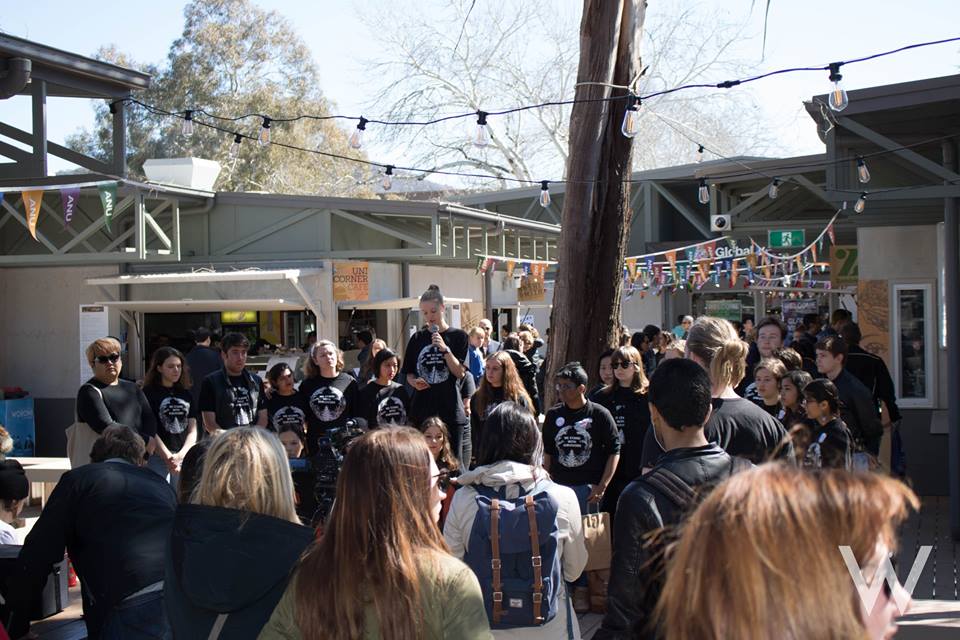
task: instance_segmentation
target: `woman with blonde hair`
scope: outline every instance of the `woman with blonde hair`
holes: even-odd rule
[[[848,570],[845,553],[850,553],[868,584],[883,578],[883,568],[896,544],[896,532],[909,510],[920,506],[917,497],[902,483],[877,474],[852,474],[836,470],[807,472],[783,464],[767,465],[737,474],[717,487],[697,508],[685,525],[668,561],[666,583],[655,613],[663,637],[669,640],[766,640],[770,638],[825,638],[875,640],[892,637],[896,630],[895,619],[904,613],[910,598],[899,585],[891,588],[886,581],[870,611],[864,606]]]
[[[275,435],[261,428],[237,427],[215,436],[204,457],[200,480],[188,503],[177,507],[166,565],[164,605],[175,638],[255,639],[285,590],[291,569],[313,538],[313,532],[300,524],[295,509],[292,476],[283,446]]]
[[[305,360],[303,369],[304,377],[298,389],[309,407],[307,415],[307,435],[308,451],[311,456],[317,453],[318,439],[326,434],[328,430],[343,427],[348,419],[355,416],[355,398],[358,388],[356,380],[344,371],[343,352],[331,340],[320,340],[312,347],[309,358]]]
[[[624,488],[640,474],[643,445],[651,420],[647,399],[648,380],[644,371],[640,352],[632,346],[625,346],[615,349],[610,357],[615,379],[594,396],[594,401],[609,410],[618,428],[621,445],[620,460],[613,478],[606,491],[601,509],[614,515],[616,511],[617,501]]]
[[[259,638],[263,640],[352,640],[360,638],[380,638],[396,640],[487,639],[491,638],[479,582],[467,566],[450,556],[436,523],[444,495],[438,485],[440,473],[421,433],[406,427],[370,431],[353,440],[338,479],[335,504],[325,527],[324,536],[304,555],[290,585]]]
[[[515,402],[532,412],[534,407],[533,402],[526,390],[510,354],[505,351],[498,351],[486,358],[484,374],[477,391],[470,399],[470,414],[472,446],[473,453],[477,451],[487,417],[496,406],[505,401]],[[465,465],[469,465],[470,461],[464,460]]]
[[[739,338],[730,321],[716,317],[702,316],[690,327],[686,340],[686,356],[707,370],[712,386],[713,410],[705,431],[708,440],[719,444],[730,455],[748,459],[756,465],[773,458],[793,459],[793,449],[787,432],[779,421],[752,402],[739,396],[734,389],[745,376],[748,346]],[[642,467],[651,467],[664,450],[655,440],[653,430],[649,430],[644,445]]]

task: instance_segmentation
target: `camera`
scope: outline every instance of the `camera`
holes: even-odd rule
[[[728,231],[732,226],[732,220],[730,215],[724,214],[720,214],[718,215],[711,215],[711,231],[718,232]]]
[[[317,453],[310,458],[289,460],[296,494],[298,498],[297,513],[303,523],[314,528],[324,523],[332,508],[336,492],[336,485],[347,449],[352,440],[367,431],[367,422],[362,419],[349,419],[342,428],[331,429],[317,439]]]

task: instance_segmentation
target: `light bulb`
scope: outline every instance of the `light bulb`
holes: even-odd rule
[[[696,153],[696,162],[699,163],[703,161],[704,155],[704,146],[702,145],[698,145],[698,149]]]
[[[867,194],[866,192],[862,192],[860,196],[855,205],[854,208],[855,213],[860,214],[865,210]]]
[[[710,201],[710,190],[705,179],[701,179],[700,181],[698,193],[698,199],[701,204],[708,204]]]
[[[188,110],[185,111],[184,120],[182,126],[181,132],[183,136],[188,137],[192,136],[194,132],[194,123],[192,117],[192,111]]]
[[[271,121],[269,117],[264,116],[262,126],[258,138],[258,143],[262,146],[268,146],[271,142],[271,135],[270,131]]]
[[[768,191],[768,195],[770,199],[776,199],[779,194],[779,189],[780,181],[778,178],[774,178],[769,187]]]
[[[549,206],[551,202],[551,198],[548,187],[549,181],[541,181],[541,185],[540,202],[541,206],[545,208]]]
[[[632,138],[638,134],[639,130],[639,107],[641,103],[640,98],[632,93],[628,95],[626,108],[623,119],[621,129],[622,133],[625,137]]]
[[[358,150],[362,147],[363,135],[368,120],[361,116],[355,130],[349,140],[349,146],[353,149]]]
[[[856,163],[857,167],[857,171],[859,182],[865,184],[869,182],[871,177],[869,171],[863,158],[858,156]]]
[[[488,114],[486,112],[477,110],[478,119],[475,134],[473,138],[473,142],[476,146],[481,147],[486,146],[489,141],[489,132],[486,118]]]
[[[241,145],[243,139],[241,133],[236,133],[233,141],[228,152],[231,159],[237,158],[239,154]]]
[[[831,109],[838,112],[844,110],[848,105],[848,97],[846,92],[841,85],[842,75],[838,72],[842,63],[831,63],[829,66],[830,73],[829,80],[834,83],[830,94],[828,102]]]
[[[392,189],[392,179],[394,166],[390,165],[386,165],[385,169],[381,183],[383,190],[388,191]]]

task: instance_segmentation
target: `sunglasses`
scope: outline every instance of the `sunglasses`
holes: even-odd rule
[[[96,356],[95,361],[101,364],[111,363],[115,363],[119,361],[121,357],[119,353],[112,353],[114,354]]]
[[[636,365],[635,363],[628,361],[622,361],[612,365],[614,369],[617,368],[628,369]]]

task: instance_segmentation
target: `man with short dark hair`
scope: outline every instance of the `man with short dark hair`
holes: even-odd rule
[[[227,333],[221,341],[222,368],[204,378],[201,389],[199,405],[205,430],[212,435],[224,430],[240,426],[253,426],[266,427],[268,420],[262,380],[245,368],[250,341],[241,333]]]
[[[838,388],[841,404],[841,417],[859,447],[874,456],[878,456],[883,429],[871,391],[845,368],[848,351],[847,343],[840,336],[829,336],[819,341],[816,346],[816,360],[818,371]]]
[[[194,346],[186,355],[187,364],[189,368],[190,377],[193,382],[192,391],[194,406],[199,406],[201,384],[205,377],[221,368],[222,364],[220,353],[211,347],[212,333],[207,327],[200,327],[194,331]]]
[[[664,543],[650,541],[648,534],[661,529],[678,525],[710,488],[726,478],[737,469],[751,466],[746,460],[736,463],[718,444],[708,442],[703,429],[712,412],[711,382],[706,371],[691,359],[672,359],[661,362],[651,378],[648,392],[653,432],[664,451],[651,471],[630,483],[621,495],[614,524],[613,549],[606,613],[601,628],[593,638],[600,640],[655,637],[656,631],[647,627],[663,584],[661,551]]]
[[[877,405],[881,407],[881,420],[885,426],[899,422],[902,418],[897,404],[895,387],[890,373],[883,359],[859,347],[863,336],[859,327],[855,322],[849,322],[841,327],[840,334],[848,346],[848,353],[844,363],[844,368],[860,381],[870,390]]]
[[[555,386],[560,403],[547,411],[543,425],[544,467],[556,483],[571,487],[577,495],[582,513],[587,514],[588,503],[599,506],[614,475],[619,461],[621,444],[618,429],[613,417],[606,408],[587,399],[585,395],[588,378],[586,372],[577,361],[565,365],[555,375]],[[583,577],[575,583],[573,591],[574,608],[579,613],[588,612],[590,605],[587,585]]]
[[[23,594],[41,589],[53,565],[63,560],[65,547],[81,582],[84,618],[89,638],[168,638],[169,632],[163,608],[164,559],[171,532],[177,499],[172,487],[157,474],[141,466],[146,445],[137,433],[125,426],[112,426],[105,429],[91,450],[91,463],[68,471],[58,482],[20,552],[20,559],[28,578]]]

